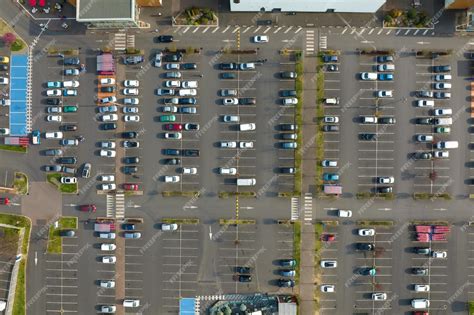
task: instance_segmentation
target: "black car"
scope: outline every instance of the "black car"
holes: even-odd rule
[[[243,266],[239,266],[235,268],[236,272],[242,274],[247,274],[251,273],[251,269],[252,268]]]
[[[359,139],[362,140],[371,141],[376,139],[376,134],[368,133],[361,133],[363,134],[359,134]]]
[[[61,236],[64,237],[74,237],[75,235],[75,231],[71,230],[61,230],[60,233]]]
[[[241,282],[250,282],[252,281],[252,277],[249,275],[239,275],[238,277],[238,281]]]
[[[139,147],[139,143],[136,141],[124,141],[123,146],[126,148],[135,148]]]
[[[376,190],[377,193],[391,193],[393,192],[393,188],[389,186],[384,186],[380,187],[377,187]]]
[[[339,126],[337,125],[324,125],[323,127],[323,131],[328,132],[335,132],[339,131]]]
[[[164,61],[169,62],[178,62],[182,61],[183,57],[182,53],[178,53],[174,54],[170,54],[166,55],[165,54]]]
[[[288,71],[282,71],[284,72],[280,72],[280,77],[284,79],[293,79],[297,78],[297,76],[296,72]]]
[[[256,103],[256,98],[240,98],[239,100],[239,104],[242,105],[255,105]]]
[[[137,132],[130,131],[128,132],[123,132],[122,134],[122,138],[127,139],[132,139],[137,138],[138,135]]]
[[[48,172],[60,172],[61,170],[61,166],[59,165],[46,165],[44,168],[45,171]]]
[[[297,95],[296,91],[294,90],[281,90],[280,92],[280,96],[285,97],[296,97]]]
[[[415,159],[422,160],[428,160],[432,159],[432,153],[430,152],[419,152],[415,154]]]
[[[113,130],[117,129],[117,124],[115,123],[103,123],[103,125],[102,123],[100,127],[101,129],[102,130]]]
[[[187,149],[183,150],[183,155],[189,157],[199,157],[200,153],[199,150],[195,149]]]
[[[421,118],[416,118],[415,122],[417,123],[415,124],[425,125],[429,125],[433,124],[433,118],[429,117],[419,117]]]
[[[378,119],[378,123],[381,124],[395,124],[396,122],[396,121],[395,117],[379,117]]]
[[[370,243],[356,243],[356,249],[360,251],[373,251],[375,249],[375,245]]]
[[[279,279],[278,282],[278,286],[281,287],[294,287],[295,285],[295,284],[294,280],[286,279]]]
[[[438,66],[433,66],[433,72],[438,72],[436,73],[443,72],[450,72],[451,70],[451,66],[449,65],[442,65]]]
[[[102,86],[100,89],[101,92],[106,93],[113,93],[115,91],[115,87],[113,86]]]
[[[238,76],[234,73],[228,72],[230,73],[225,72],[224,73],[220,73],[222,74],[220,75],[221,79],[236,79],[237,77]]]
[[[56,98],[47,98],[46,101],[47,104],[50,105],[58,105],[62,104],[62,101],[60,99]]]
[[[163,152],[164,155],[176,156],[180,156],[181,155],[181,151],[178,149],[164,149]]]
[[[331,65],[327,65],[326,70],[326,71],[330,72],[334,72],[339,70],[338,66],[333,64],[329,64]]]
[[[76,164],[77,162],[77,158],[75,157],[61,157],[57,159],[57,163],[60,164]]]
[[[124,166],[123,169],[123,173],[126,174],[133,174],[138,172],[138,167],[136,166]]]
[[[65,64],[63,65],[79,65],[80,63],[80,59],[76,57],[72,57],[74,58],[65,58],[63,63]]]
[[[324,55],[323,58],[323,60],[325,63],[330,62],[338,62],[338,56],[336,55]]]
[[[161,35],[156,38],[158,42],[164,43],[168,43],[173,42],[173,36],[169,35]]]
[[[294,174],[295,172],[295,168],[291,167],[280,167],[279,170],[280,173],[285,174]]]
[[[177,158],[169,158],[164,160],[164,164],[169,165],[177,165],[181,164],[181,160]]]
[[[71,124],[65,124],[60,127],[62,131],[76,131],[78,129],[77,125]]]
[[[285,131],[294,131],[298,129],[297,126],[298,125],[290,124],[280,124],[279,127],[280,130]]]
[[[195,63],[185,63],[181,64],[181,69],[184,70],[192,70],[197,69],[197,64]]]
[[[429,272],[428,268],[412,268],[412,273],[416,275],[428,275],[429,273]]]
[[[178,104],[183,105],[195,105],[197,102],[196,98],[179,98],[178,100]]]
[[[0,71],[8,71],[8,66],[6,65],[0,65]]]
[[[135,55],[137,56],[131,56],[123,57],[123,63],[127,65],[133,65],[141,63],[144,61],[144,57],[140,55]]]
[[[185,125],[185,130],[199,130],[199,124],[188,123],[186,124]]]
[[[223,70],[236,70],[237,68],[237,64],[235,63],[221,63],[219,66],[220,69]]]
[[[415,246],[414,251],[416,254],[425,255],[429,255],[431,253],[431,249],[426,247],[416,247]]]
[[[139,163],[139,157],[124,157],[123,162],[125,164],[135,164]]]

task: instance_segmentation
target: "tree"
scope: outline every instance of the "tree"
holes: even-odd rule
[[[401,11],[403,10],[397,9],[392,9],[389,13],[390,16],[395,19],[401,16],[403,12]]]
[[[417,13],[416,9],[412,8],[410,8],[407,12],[407,17],[409,20],[413,20],[417,17]]]
[[[6,32],[2,37],[2,41],[3,41],[5,45],[9,46],[13,44],[16,40],[16,35],[10,32]]]
[[[391,15],[385,15],[384,20],[386,23],[391,24],[393,21],[393,19]]]

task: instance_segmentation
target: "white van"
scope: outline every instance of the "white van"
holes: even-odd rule
[[[453,122],[451,117],[447,117],[443,118],[435,118],[434,120],[434,124],[436,125],[447,126],[452,125],[452,121]]]
[[[245,179],[243,178],[238,178],[236,184],[237,182],[237,186],[252,186],[256,185],[256,179],[254,178],[249,178]]]
[[[378,120],[376,116],[362,116],[360,117],[361,119],[361,123],[368,124],[376,124]]]
[[[123,302],[123,306],[126,307],[139,307],[140,305],[140,300],[136,299],[125,299]]]
[[[180,89],[178,93],[180,97],[181,96],[196,96],[197,94],[197,90],[195,89]]]
[[[255,123],[249,123],[247,124],[240,124],[239,126],[239,130],[242,131],[251,131],[256,129],[256,127]]]
[[[438,141],[440,142],[436,143],[436,148],[439,149],[451,149],[458,148],[458,141]]]
[[[426,299],[413,299],[411,302],[412,307],[415,309],[424,309],[429,308],[430,304],[430,301]]]
[[[335,97],[336,98],[326,98],[324,101],[325,104],[328,105],[338,105],[339,103],[339,98]]]

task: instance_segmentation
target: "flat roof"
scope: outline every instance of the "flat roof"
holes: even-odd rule
[[[76,11],[76,19],[81,22],[96,21],[107,21],[134,20],[135,10],[135,0],[77,0]]]
[[[367,13],[376,12],[387,0],[296,0],[292,1],[286,0],[238,0],[238,2],[230,0],[230,10],[236,12],[240,11],[245,12],[257,12],[264,8],[267,13],[274,9],[286,12],[290,11],[299,12],[325,12],[329,10],[334,10],[334,12],[354,12]]]

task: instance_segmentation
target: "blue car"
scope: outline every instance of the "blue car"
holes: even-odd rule
[[[280,271],[279,269],[279,274],[284,277],[294,277],[296,275],[296,271],[292,269],[281,269]]]
[[[57,81],[51,81],[47,82],[47,88],[61,88],[61,82]]]
[[[39,145],[41,143],[40,138],[40,131],[38,130],[34,130],[32,133],[32,144],[37,145]]]
[[[323,61],[327,63],[328,62],[337,62],[338,60],[338,56],[334,55],[324,55],[323,57]]]
[[[122,225],[123,230],[135,230],[135,225],[133,224],[123,224],[123,227]]]
[[[389,55],[383,55],[381,56],[377,56],[377,62],[382,63],[389,62],[393,62],[394,60],[393,56]]]
[[[383,81],[392,81],[394,79],[393,74],[389,73],[379,73],[378,76],[378,80]]]
[[[323,175],[323,179],[326,181],[338,181],[339,179],[339,175],[334,173],[324,173]]]

